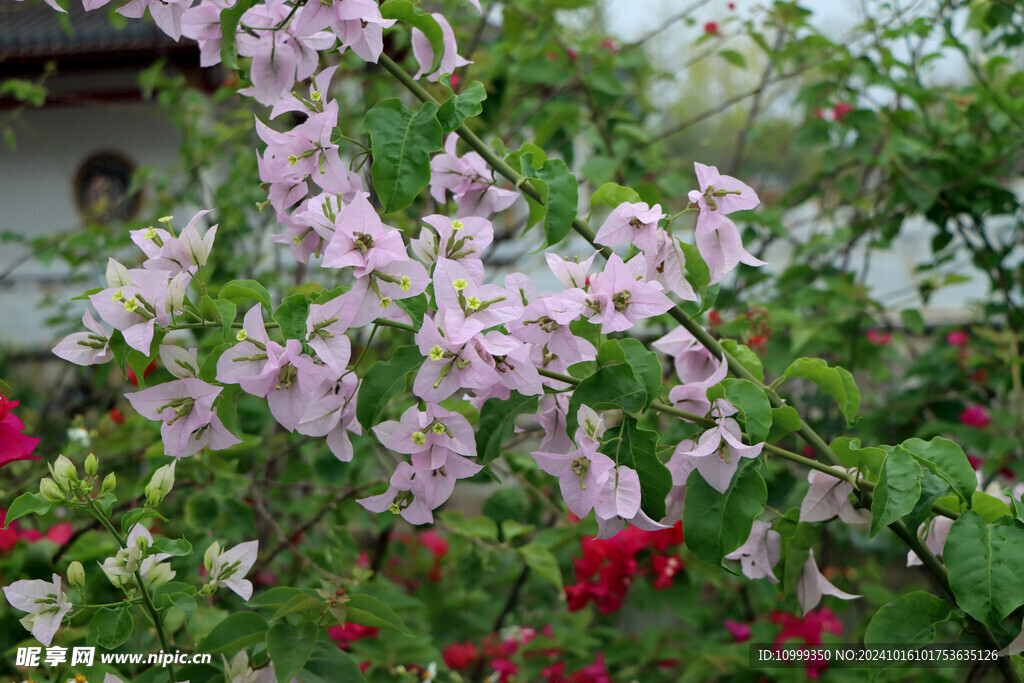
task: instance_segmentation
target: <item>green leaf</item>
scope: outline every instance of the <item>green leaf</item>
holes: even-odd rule
[[[566,237],[572,229],[572,223],[575,218],[578,204],[578,184],[575,174],[571,172],[563,161],[558,159],[546,159],[537,167],[535,159],[535,152],[524,152],[520,159],[522,175],[532,179],[533,186],[541,193],[545,210],[544,219],[544,228],[546,239],[546,246],[554,245]]]
[[[849,437],[839,437],[831,442],[830,446],[847,468],[858,468],[862,474],[868,474],[875,477],[880,475],[886,456],[886,451],[881,448],[875,447],[860,448],[860,440]]]
[[[596,410],[621,408],[628,413],[636,413],[644,409],[647,398],[647,388],[628,364],[615,364],[601,368],[591,376],[581,381],[574,391],[570,400],[567,417],[567,433],[573,439],[578,423],[578,410],[581,405],[587,405]]]
[[[905,309],[899,312],[903,323],[908,330],[914,334],[923,335],[925,331],[925,325],[922,315],[918,309]]]
[[[399,20],[422,31],[430,43],[433,50],[434,58],[430,73],[438,70],[445,51],[444,38],[440,24],[428,13],[420,9],[412,2],[408,0],[388,0],[380,6],[380,11],[383,18]]]
[[[87,300],[91,296],[103,290],[105,287],[96,287],[94,288],[90,288],[80,295],[73,297],[69,299],[70,301],[81,300]]]
[[[941,437],[935,437],[929,441],[913,438],[905,441],[901,444],[913,457],[947,482],[956,494],[966,501],[970,500],[977,487],[977,478],[963,450],[956,443]]]
[[[738,379],[726,379],[722,383],[726,400],[738,409],[744,415],[745,430],[750,444],[757,444],[766,441],[772,423],[772,414],[771,405],[763,387],[759,386],[748,380]]]
[[[775,522],[773,528],[780,533],[781,556],[780,561],[773,569],[776,577],[780,579],[782,589],[787,601],[796,604],[797,588],[811,548],[820,535],[821,525],[803,522],[799,522],[800,508],[793,508]]]
[[[637,203],[641,201],[641,197],[636,191],[631,188],[622,186],[613,182],[607,182],[597,189],[592,195],[590,201],[591,211],[595,206],[604,205],[614,208],[623,203]]]
[[[129,533],[133,527],[144,519],[153,518],[157,518],[166,522],[167,518],[157,511],[149,508],[142,508],[140,509],[134,509],[126,513],[121,520],[121,528],[124,533]]]
[[[192,546],[190,542],[183,538],[177,539],[160,538],[155,540],[150,547],[153,552],[167,553],[173,556],[186,556],[192,554]]]
[[[232,71],[238,69],[237,60],[236,29],[242,15],[255,4],[255,0],[239,0],[234,6],[221,10],[220,17],[220,24],[222,40],[220,54],[223,68]]]
[[[561,595],[564,589],[561,573],[557,560],[550,550],[539,545],[531,543],[521,547],[517,551],[531,569],[540,576],[553,584]]]
[[[659,520],[665,516],[665,500],[672,487],[672,479],[669,471],[656,455],[656,450],[659,437],[657,433],[639,429],[636,418],[629,415],[624,415],[620,424],[607,430],[604,435],[604,442],[599,450],[614,460],[617,465],[625,465],[635,470],[639,475],[641,491],[641,507],[650,519]],[[607,369],[624,366],[611,366]]]
[[[686,503],[683,516],[683,526],[685,543],[700,559],[716,565],[720,564],[723,557],[740,547],[749,537],[753,521],[763,513],[767,499],[767,487],[755,461],[746,461],[742,466],[724,494],[720,493],[706,482],[697,470],[693,470],[688,477],[686,487]]]
[[[356,412],[357,419],[364,429],[369,430],[378,423],[392,400],[405,391],[409,375],[418,370],[424,359],[415,345],[398,348],[390,360],[377,362],[369,369],[363,379],[357,399]]]
[[[300,595],[314,595],[316,594],[305,590],[288,586],[277,586],[251,598],[248,602],[249,606],[257,607],[278,608],[290,601],[293,598]]]
[[[365,679],[359,666],[351,656],[331,643],[318,642],[312,654],[306,662],[302,672],[298,678],[305,683],[333,683],[340,681],[355,683],[364,682]]]
[[[869,536],[874,536],[882,529],[912,511],[921,495],[921,467],[907,451],[900,447],[894,447],[887,455],[882,466],[880,475],[874,491],[871,508],[872,518]]]
[[[44,515],[48,513],[52,504],[44,497],[39,493],[24,493],[14,500],[7,511],[5,524],[3,528],[6,530],[13,521],[28,514]]]
[[[266,636],[267,651],[274,665],[276,676],[278,683],[288,683],[294,679],[312,654],[317,642],[319,630],[315,624],[308,622],[303,622],[294,627],[286,622],[279,622],[270,628]]]
[[[237,308],[233,302],[226,299],[213,299],[208,295],[203,295],[200,301],[200,312],[203,317],[203,322],[208,322],[221,321],[223,333],[225,341],[231,337],[231,327],[237,315]]]
[[[680,240],[678,240],[681,249],[684,255],[685,263],[685,275],[687,279],[704,302],[710,281],[710,272],[706,263],[696,247]]]
[[[214,627],[198,646],[197,651],[213,654],[224,653],[233,654],[240,650],[265,640],[268,626],[266,620],[259,614],[252,612],[238,612],[229,616]]]
[[[519,415],[536,413],[538,406],[538,396],[524,396],[516,392],[512,392],[508,399],[489,398],[484,404],[480,412],[480,420],[476,430],[477,459],[479,463],[484,465],[499,457],[503,446],[511,437],[514,431],[515,420]]]
[[[912,591],[880,607],[871,620],[865,632],[864,641],[866,645],[898,643],[905,645],[924,645],[932,643],[936,636],[935,627],[952,617],[952,609],[948,602],[932,594],[921,591]]]
[[[279,325],[285,339],[296,339],[300,341],[305,341],[307,337],[306,321],[309,315],[310,302],[305,294],[295,294],[285,298],[274,312],[272,317]]]
[[[762,364],[760,358],[748,347],[732,339],[722,339],[721,344],[726,352],[733,356],[737,361],[760,381],[764,382],[764,373]]]
[[[479,115],[483,109],[482,104],[486,98],[486,92],[482,83],[478,81],[472,81],[458,94],[452,93],[448,100],[443,103],[438,110],[437,117],[444,133],[450,133],[459,128],[467,119]],[[450,77],[445,76],[440,81],[451,90]]]
[[[415,297],[395,300],[395,302],[404,312],[410,316],[412,325],[417,328],[420,328],[428,307],[428,302],[425,292]]]
[[[412,636],[412,634],[404,623],[392,609],[378,599],[368,594],[360,593],[350,595],[349,600],[346,604],[348,621],[362,625],[393,630],[408,636]]]
[[[451,530],[458,534],[466,537],[497,541],[498,537],[498,527],[491,517],[481,516],[463,520],[460,513],[445,514],[444,520]]]
[[[718,51],[718,55],[730,64],[739,68],[746,68],[747,64],[745,57],[740,53],[734,50],[729,50],[727,49]]]
[[[766,440],[769,442],[774,442],[795,431],[799,430],[801,426],[801,420],[799,415],[795,409],[791,406],[787,405],[771,409],[772,419],[772,425]]]
[[[847,422],[847,426],[851,426],[858,412],[860,403],[860,393],[850,372],[840,367],[829,367],[825,360],[809,358],[798,358],[788,367],[784,374],[786,378],[799,377],[812,381],[828,393],[837,403]]]
[[[220,290],[218,294],[218,298],[227,300],[237,304],[238,301],[247,300],[253,300],[257,301],[268,311],[272,310],[272,301],[269,293],[263,285],[254,280],[234,280],[225,284]]]
[[[289,615],[309,611],[318,611],[324,601],[318,596],[310,595],[306,593],[302,593],[297,595],[294,595],[278,608],[269,620],[271,623]]]
[[[125,606],[118,608],[101,608],[94,614],[90,623],[87,638],[87,644],[92,647],[98,647],[108,650],[113,650],[128,640],[134,629],[134,624],[129,606]]]
[[[619,361],[628,364],[633,370],[635,375],[644,385],[647,397],[644,409],[657,399],[662,386],[663,368],[656,352],[652,351],[636,339],[627,338],[622,340],[614,339],[606,341],[602,346],[597,358],[599,363],[605,363],[609,361]]]
[[[364,131],[370,134],[372,159],[371,174],[373,185],[386,212],[393,212],[408,207],[430,180],[430,154],[442,148],[442,129],[436,118],[437,105],[429,102],[424,103],[414,112],[409,110],[397,98],[382,100],[365,114]]]
[[[952,525],[944,547],[943,558],[949,577],[950,585],[960,607],[967,613],[992,627],[998,628],[999,623],[1024,602],[1024,578],[1021,573],[1024,562],[1024,526],[1020,521],[1006,516],[987,524],[977,512],[967,511]]]

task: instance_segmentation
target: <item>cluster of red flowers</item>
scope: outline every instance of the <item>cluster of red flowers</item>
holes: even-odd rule
[[[73,534],[73,528],[70,522],[61,522],[51,527],[44,532],[36,529],[22,529],[16,519],[5,530],[7,509],[0,508],[0,553],[6,552],[14,548],[19,540],[24,540],[32,543],[44,539],[63,545],[69,542]]]
[[[392,537],[393,542],[404,544],[409,554],[409,558],[403,559],[393,555],[389,560],[387,566],[389,578],[402,583],[411,591],[416,589],[420,582],[419,578],[409,575],[407,564],[411,560],[415,560],[421,549],[425,550],[432,559],[432,565],[427,574],[427,578],[433,583],[441,582],[442,576],[441,560],[449,553],[449,542],[434,530],[430,529],[416,534],[395,533]]]
[[[16,460],[34,460],[40,457],[31,455],[33,451],[39,443],[40,439],[26,436],[21,432],[25,429],[23,422],[11,412],[21,403],[0,395],[0,467]]]
[[[513,655],[519,654],[528,657],[544,656],[552,660],[562,654],[559,648],[527,647],[539,634],[534,628],[525,627],[516,629],[513,635],[501,639],[494,633],[482,639],[479,647],[472,641],[454,643],[446,647],[442,654],[446,665],[454,671],[465,671],[485,660],[488,666],[497,676],[487,680],[495,680],[499,683],[511,683],[519,673],[519,667],[512,659]],[[556,661],[539,671],[545,683],[612,683],[611,679],[604,662],[603,654],[599,653],[592,663],[566,676],[566,661]],[[546,625],[539,633],[549,638],[553,635],[551,625]]]
[[[791,640],[802,640],[808,646],[815,646],[823,643],[822,635],[826,632],[841,636],[844,626],[835,613],[826,607],[816,610],[812,610],[802,617],[779,611],[774,611],[770,616],[770,621],[781,625],[782,629],[773,642],[773,647],[777,649],[784,643]],[[808,679],[818,679],[821,671],[828,667],[826,661],[807,661],[805,667]]]
[[[668,554],[668,549],[683,543],[682,523],[678,522],[670,529],[649,532],[630,526],[611,538],[602,540],[586,536],[581,542],[583,557],[573,559],[577,583],[565,587],[569,611],[582,610],[590,602],[594,602],[604,615],[620,609],[624,598],[636,574],[646,572],[636,558],[643,551],[651,549],[650,570],[653,576],[652,584],[657,590],[665,589],[673,584],[675,575],[684,565],[679,555]]]

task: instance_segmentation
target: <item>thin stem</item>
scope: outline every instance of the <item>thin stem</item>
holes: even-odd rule
[[[143,605],[152,620],[163,652],[171,652],[159,613],[146,586],[140,570],[136,570],[133,574],[139,586]],[[122,549],[127,549],[125,538],[121,534],[113,525],[92,499],[86,496],[85,505],[92,514],[108,531],[115,539]],[[177,683],[173,665],[168,664],[167,669],[170,683]]]

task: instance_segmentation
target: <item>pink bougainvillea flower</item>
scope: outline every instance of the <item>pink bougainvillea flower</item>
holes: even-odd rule
[[[165,453],[170,456],[178,458],[190,456],[208,446],[213,450],[220,450],[239,443],[239,439],[228,431],[213,410],[213,402],[223,389],[191,377],[164,383],[139,392],[130,393],[125,396],[137,412],[151,420],[163,422],[161,432]]]
[[[383,446],[396,452],[414,455],[425,454],[432,470],[444,465],[449,450],[467,456],[476,456],[475,438],[472,426],[463,415],[447,410],[436,404],[428,403],[425,410],[421,410],[416,406],[409,407],[402,415],[399,421],[392,420],[381,423],[373,428]]]
[[[718,282],[741,262],[754,267],[765,264],[747,252],[743,247],[738,228],[726,215],[735,211],[752,209],[761,202],[752,188],[732,177],[720,174],[716,167],[695,163],[695,169],[700,190],[689,191],[689,201],[700,208],[695,234],[696,244],[710,271],[712,284]]]
[[[412,44],[414,56],[420,66],[419,70],[414,77],[418,79],[425,75],[430,82],[437,82],[443,75],[454,73],[455,69],[473,63],[457,54],[457,48],[454,32],[445,17],[438,13],[432,13],[433,17],[441,27],[444,47],[444,52],[437,70],[428,74],[427,70],[432,67],[435,57],[433,48],[429,40],[424,33],[417,28],[412,29]]]
[[[638,255],[625,264],[617,254],[611,254],[604,271],[593,276],[587,296],[587,306],[594,311],[590,322],[601,325],[603,333],[621,331],[631,328],[636,321],[663,314],[673,306],[672,301],[662,293],[660,284],[645,281],[647,263]]]
[[[742,643],[748,641],[751,636],[751,627],[749,623],[738,622],[731,619],[727,619],[723,622],[728,631],[729,630],[735,643]]]
[[[960,422],[964,425],[983,429],[992,421],[986,409],[980,405],[970,405],[959,414]]]
[[[14,461],[21,460],[36,460],[40,457],[31,455],[33,451],[40,443],[41,439],[23,435],[24,423],[11,411],[19,405],[20,401],[12,400],[0,395],[0,467]]]
[[[182,32],[182,15],[193,5],[193,0],[132,0],[115,11],[126,17],[133,18],[141,18],[148,8],[153,20],[161,30],[176,41],[180,39]]]
[[[811,470],[808,474],[809,488],[802,501],[799,522],[822,522],[837,516],[844,522],[851,524],[864,524],[870,522],[870,517],[854,509],[849,497],[853,492],[854,488],[852,483],[831,476],[817,470]],[[854,474],[854,470],[839,467],[835,469]]]
[[[435,200],[442,203],[446,201],[446,192],[451,192],[458,206],[457,217],[462,218],[469,216],[487,216],[510,207],[520,195],[516,191],[501,189],[494,185],[493,174],[484,159],[478,153],[470,152],[459,158],[457,151],[458,136],[453,133],[445,140],[444,153],[433,156],[430,163],[431,170],[430,193]]]
[[[797,586],[797,593],[800,605],[805,615],[818,604],[824,595],[830,595],[845,600],[857,599],[862,596],[847,593],[839,589],[829,582],[820,572],[814,558],[814,553],[812,548],[805,564]]]
[[[771,529],[771,525],[761,520],[754,520],[748,539],[742,546],[725,556],[725,559],[740,561],[742,572],[747,578],[754,579],[767,578],[773,583],[777,583],[778,579],[774,575],[772,568],[781,559],[781,536],[778,532]]]
[[[738,410],[724,399],[719,399],[714,402],[711,413],[717,422],[717,426],[704,432],[696,444],[691,440],[683,440],[677,447],[674,455],[695,460],[695,467],[708,484],[721,493],[726,492],[734,475],[738,468],[740,458],[753,458],[760,454],[764,444],[746,445],[742,443],[742,433],[738,423],[731,417]]]
[[[941,516],[937,516],[928,523],[922,523],[918,530],[918,534],[925,542],[927,548],[938,557],[942,556],[945,543],[954,520]],[[923,565],[922,561],[912,549],[907,555],[907,566]]]
[[[634,203],[626,202],[615,207],[596,234],[595,241],[608,246],[631,243],[646,251],[656,251],[656,238],[657,224],[665,215],[658,204],[651,208],[644,202]]]
[[[55,355],[69,362],[79,365],[103,364],[113,359],[113,353],[109,347],[109,339],[111,332],[94,319],[91,312],[87,311],[83,316],[82,322],[88,331],[71,334],[59,342],[52,350]]]

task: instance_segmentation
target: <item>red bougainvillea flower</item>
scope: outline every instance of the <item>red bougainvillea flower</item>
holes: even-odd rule
[[[703,29],[706,35],[716,36],[720,35],[718,22],[713,21],[709,21],[704,24]]]
[[[12,412],[21,402],[0,396],[0,467],[14,461],[39,459],[39,456],[31,456],[32,452],[41,441],[37,438],[29,437],[23,434],[24,423]]]
[[[867,339],[873,344],[880,346],[888,345],[891,340],[891,333],[879,331],[874,329],[869,329],[866,334]]]
[[[470,641],[455,643],[448,646],[443,650],[442,654],[445,664],[451,669],[456,671],[465,669],[469,667],[475,662],[479,655],[478,649],[474,643]]]
[[[750,624],[738,622],[731,619],[726,619],[724,623],[725,627],[730,631],[736,643],[743,643],[750,639],[751,635],[751,629]]]
[[[339,648],[347,650],[351,642],[369,637],[377,637],[380,628],[370,627],[348,622],[343,625],[336,625],[329,628],[328,633],[331,639],[337,642]]]
[[[852,110],[852,106],[847,103],[839,103],[834,106],[833,111],[834,119],[838,121],[845,117]]]
[[[119,425],[125,424],[126,418],[122,412],[117,408],[111,408],[108,413],[112,421]]]
[[[992,420],[983,406],[977,405],[973,405],[968,407],[963,411],[959,415],[960,422],[965,425],[984,429]]]
[[[963,331],[958,330],[948,333],[947,338],[947,343],[953,346],[960,347],[965,346],[968,342],[969,339],[967,333]]]

